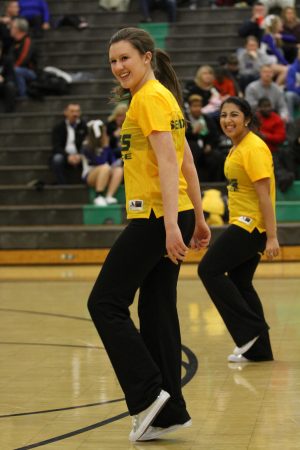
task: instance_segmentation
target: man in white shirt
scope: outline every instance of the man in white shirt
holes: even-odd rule
[[[53,154],[51,164],[54,173],[58,184],[66,184],[67,182],[66,171],[73,169],[81,169],[81,147],[87,133],[87,127],[86,122],[81,119],[81,110],[79,104],[68,104],[64,111],[65,118],[52,129],[52,140]]]

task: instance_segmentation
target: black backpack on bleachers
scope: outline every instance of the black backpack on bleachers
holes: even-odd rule
[[[41,99],[45,96],[67,95],[70,91],[70,85],[64,78],[60,77],[55,74],[42,70],[37,73],[37,79],[31,82],[30,83],[27,89],[27,92],[30,97],[37,99]]]

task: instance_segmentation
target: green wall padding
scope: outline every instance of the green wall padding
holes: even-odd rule
[[[169,32],[169,23],[165,22],[160,22],[158,23],[139,23],[138,27],[147,31],[153,38],[155,42],[156,47],[163,49],[167,48],[166,47],[166,37],[168,36]]]

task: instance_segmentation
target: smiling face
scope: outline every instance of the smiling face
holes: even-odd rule
[[[250,119],[245,117],[244,113],[240,109],[236,104],[232,103],[224,103],[220,113],[220,123],[223,133],[230,138],[234,145],[237,145],[246,135],[249,131],[246,125],[248,125]]]
[[[132,95],[138,91],[142,87],[144,83],[150,79],[154,79],[154,75],[151,66],[151,62],[152,56],[151,52],[146,52],[145,54],[141,54],[130,42],[123,40],[112,44],[109,50],[109,57],[112,73],[124,89],[129,89]]]

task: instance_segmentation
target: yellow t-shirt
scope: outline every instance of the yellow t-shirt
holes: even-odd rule
[[[157,218],[164,215],[157,159],[148,139],[152,131],[171,132],[176,151],[179,170],[179,198],[178,211],[184,211],[194,208],[187,194],[187,184],[181,170],[184,152],[185,128],[184,118],[176,100],[170,91],[157,80],[148,80],[133,97],[122,128],[121,140],[122,150],[122,156],[124,163],[124,171],[127,218],[148,218],[153,210]]]
[[[231,150],[226,159],[224,169],[225,176],[228,182],[228,187],[229,223],[240,226],[251,233],[255,227],[261,232],[265,231],[265,226],[262,214],[259,206],[258,197],[253,183],[264,178],[270,178],[270,195],[273,207],[275,212],[275,184],[272,155],[268,147],[263,140],[253,133],[249,132],[236,148]]]

